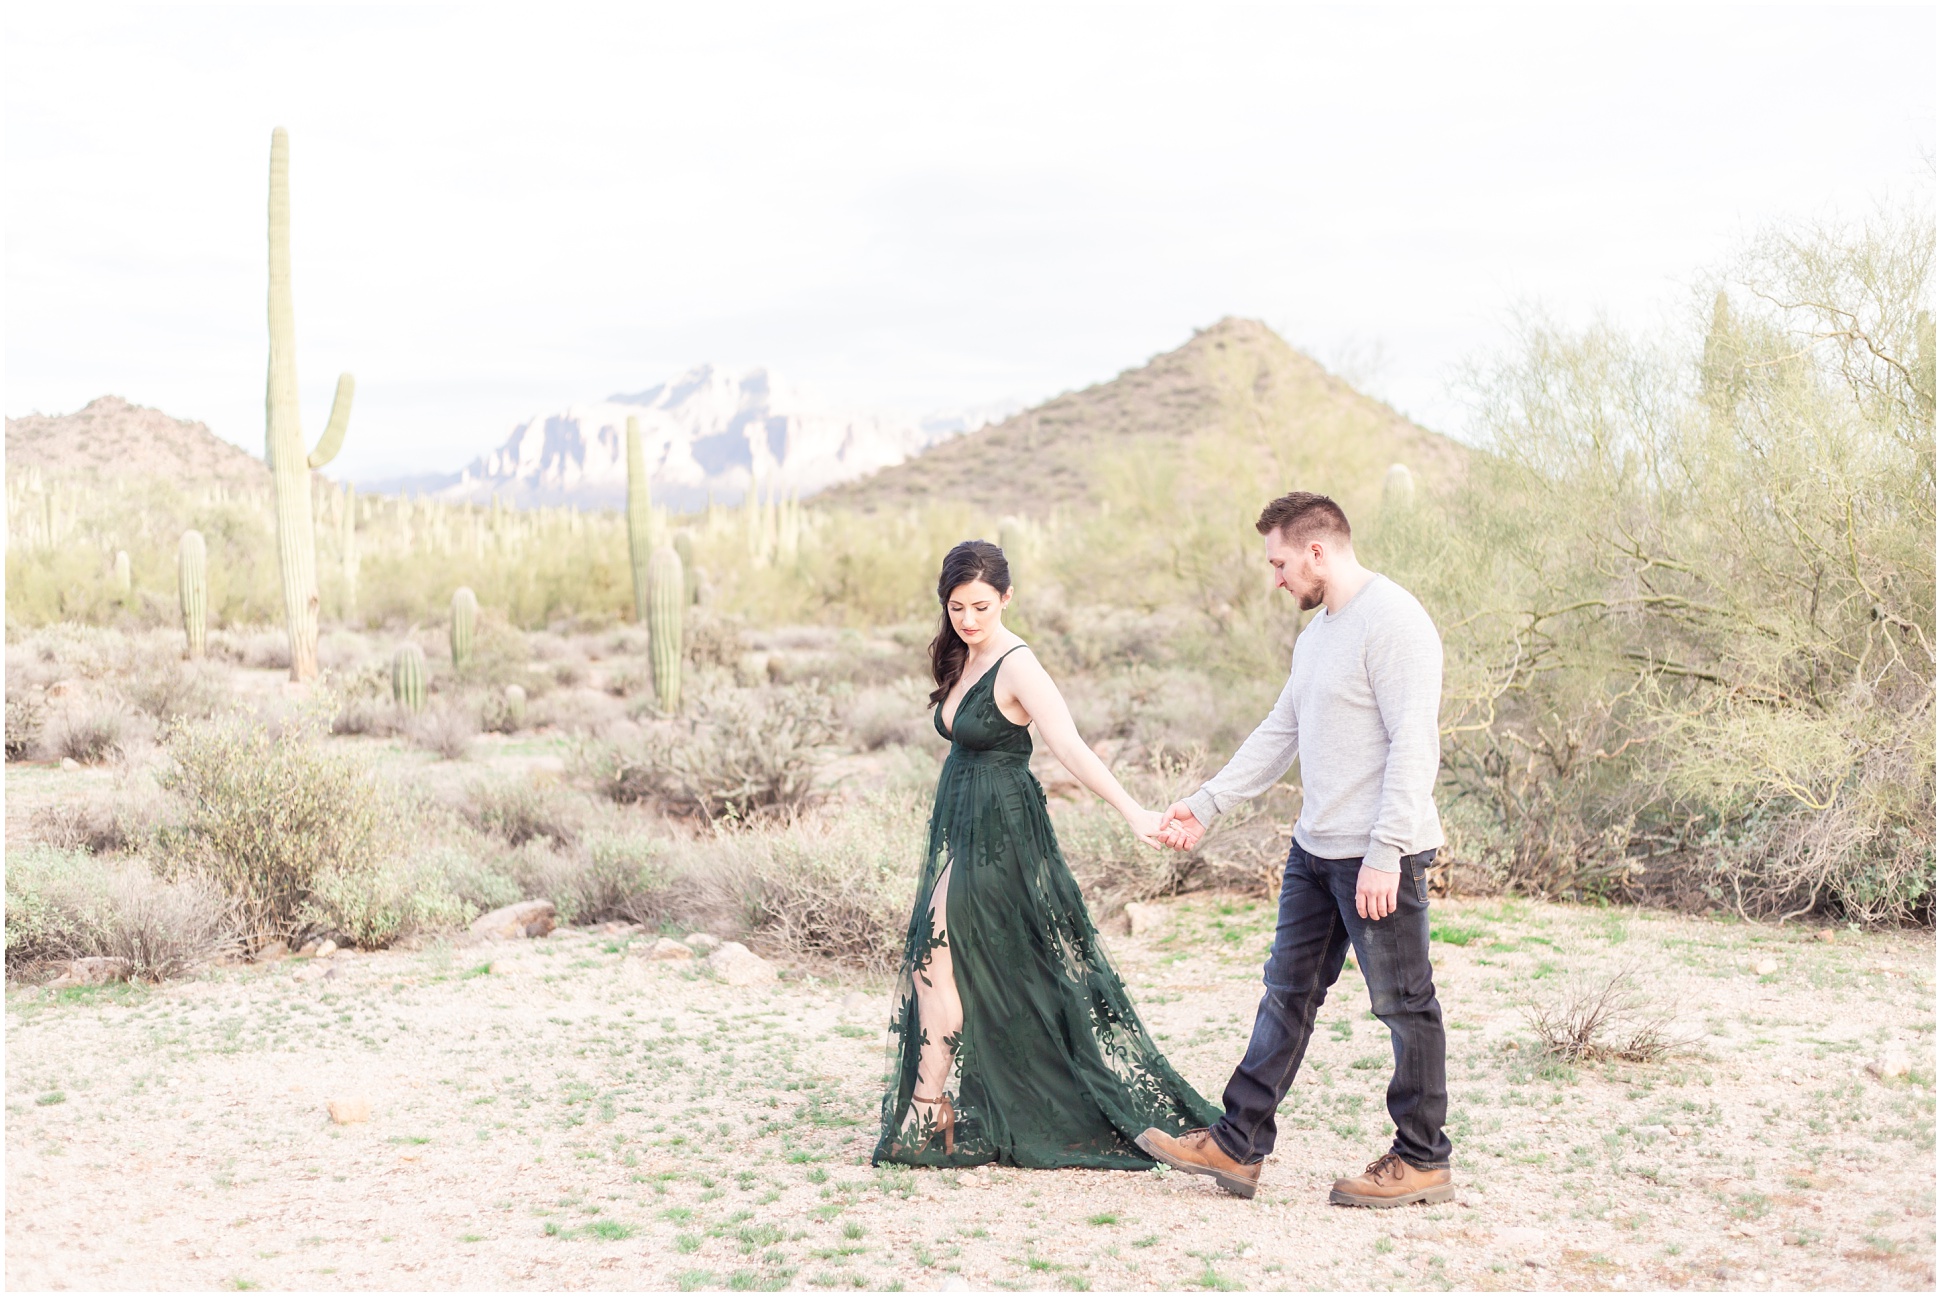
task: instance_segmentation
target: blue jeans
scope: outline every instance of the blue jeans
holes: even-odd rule
[[[1286,863],[1276,934],[1264,973],[1265,987],[1247,1051],[1224,1091],[1225,1115],[1211,1130],[1215,1142],[1242,1165],[1260,1161],[1276,1144],[1275,1113],[1301,1065],[1318,1012],[1341,971],[1350,943],[1369,989],[1373,1013],[1389,1028],[1396,1067],[1387,1092],[1387,1107],[1396,1129],[1392,1151],[1420,1170],[1447,1167],[1452,1149],[1443,1128],[1447,1112],[1446,1041],[1429,958],[1426,868],[1434,858],[1434,849],[1403,858],[1396,910],[1380,921],[1365,920],[1356,914],[1355,891],[1361,860],[1318,859],[1294,842]]]

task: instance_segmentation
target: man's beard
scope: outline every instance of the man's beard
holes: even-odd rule
[[[1325,590],[1319,590],[1301,593],[1298,597],[1298,603],[1301,611],[1311,611],[1325,603]]]

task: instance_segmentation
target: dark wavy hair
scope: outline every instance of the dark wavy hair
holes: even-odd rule
[[[944,558],[937,589],[941,610],[941,627],[930,645],[930,660],[937,687],[929,697],[933,706],[945,699],[962,674],[969,652],[968,646],[957,632],[949,614],[948,603],[952,591],[970,582],[983,581],[1003,595],[1012,588],[1006,556],[997,545],[981,539],[964,541],[953,547]]]

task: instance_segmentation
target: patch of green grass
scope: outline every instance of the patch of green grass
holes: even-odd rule
[[[55,1090],[41,1094],[35,1101],[37,1106],[49,1106],[64,1103],[67,1097],[63,1091]]]
[[[840,1024],[834,1027],[835,1034],[848,1038],[859,1038],[866,1037],[872,1034],[867,1028],[851,1024]]]
[[[1453,946],[1463,947],[1480,940],[1487,935],[1486,930],[1480,927],[1443,922],[1432,922],[1430,930],[1430,940]]]
[[[1098,1213],[1087,1218],[1087,1222],[1094,1226],[1110,1226],[1120,1224],[1120,1218],[1114,1213]]]
[[[705,1270],[686,1270],[675,1276],[676,1287],[681,1291],[691,1291],[718,1286],[711,1271]]]

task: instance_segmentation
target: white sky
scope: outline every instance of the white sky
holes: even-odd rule
[[[1463,430],[1449,381],[1460,360],[1500,341],[1506,311],[1519,300],[1640,319],[1767,222],[1863,211],[1878,199],[1931,186],[1936,100],[1933,8],[1314,8],[1270,6],[724,4],[478,7],[113,7],[14,0],[5,16],[5,411],[68,411],[107,391],[193,419],[260,454],[265,353],[265,175],[271,126],[292,131],[295,288],[307,432],[316,437],[339,369],[355,371],[360,388],[340,471],[355,476],[459,466],[534,411],[648,386],[695,362],[759,363],[843,401],[923,410],[1044,396],[1111,377],[1227,313],[1258,316],[1326,362],[1343,363],[1403,409],[1444,431]]]

